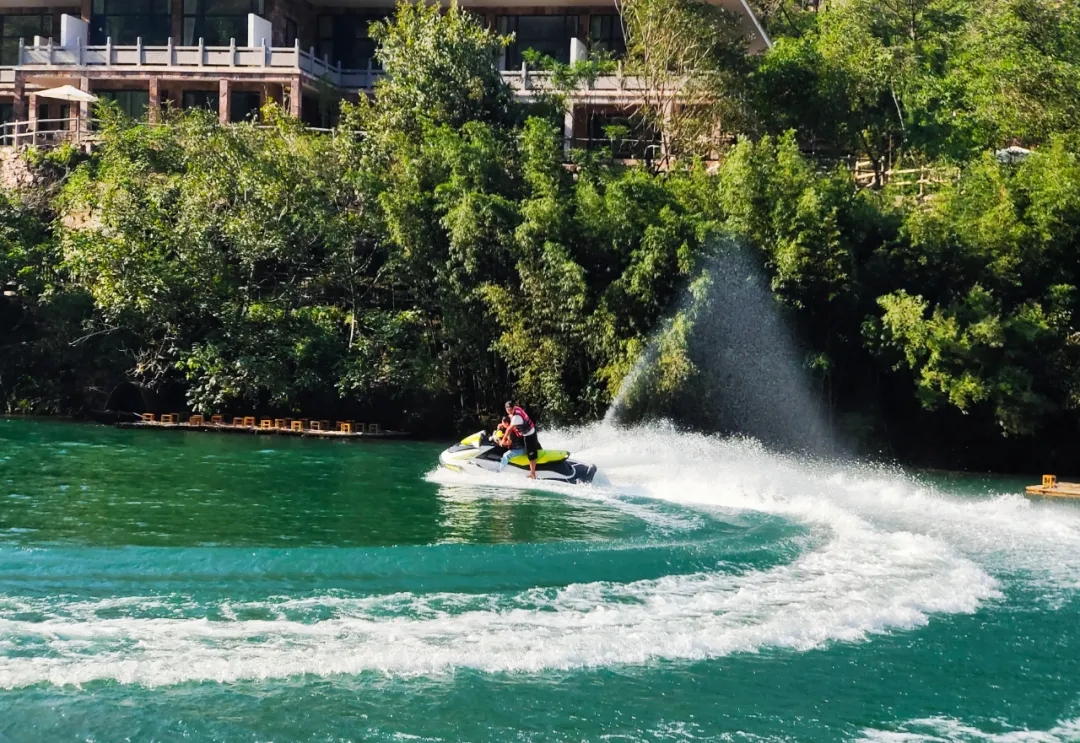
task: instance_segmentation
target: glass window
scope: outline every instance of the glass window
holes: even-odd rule
[[[344,69],[366,69],[370,60],[373,67],[377,69],[381,66],[375,56],[376,44],[370,35],[370,25],[375,22],[385,20],[391,15],[391,11],[357,14],[353,13],[332,15],[321,15],[318,20],[318,41],[316,49],[317,56],[321,59],[327,56],[332,64],[340,63]]]
[[[623,28],[621,17],[617,14],[605,14],[590,16],[590,45],[593,50],[606,52],[617,58],[625,55],[626,48]]]
[[[200,108],[211,111],[217,112],[219,103],[219,90],[185,90],[182,94],[182,109]]]
[[[230,120],[233,122],[239,122],[247,120],[258,120],[260,111],[261,97],[258,92],[250,91],[235,91],[231,93],[230,106]]]
[[[122,112],[130,118],[135,119],[142,119],[146,117],[149,101],[149,90],[107,90],[94,92],[100,99],[114,101],[118,104]]]
[[[18,48],[20,39],[24,39],[27,44],[33,44],[33,37],[38,36],[49,38],[52,34],[52,15],[2,15],[0,19],[0,65],[15,65],[18,61]]]
[[[142,38],[144,45],[164,45],[168,43],[171,22],[170,11],[170,0],[93,0],[90,27],[90,43],[96,45],[103,45],[110,37],[114,45],[135,45],[138,38]]]
[[[319,59],[328,59],[334,62],[337,58],[336,51],[334,47],[335,27],[335,16],[329,15],[321,15],[318,19],[318,31],[316,49],[316,53]]]
[[[69,127],[70,105],[65,103],[57,105],[55,109],[56,115],[50,115],[50,104],[46,103],[39,103],[38,110],[38,126],[39,130],[46,131],[67,130]]]
[[[5,125],[14,121],[14,105],[11,103],[0,103],[0,125]],[[12,144],[11,136],[14,132],[14,127],[4,126],[0,130],[3,134],[0,138],[0,144],[6,146]]]
[[[578,16],[574,15],[521,15],[499,17],[499,31],[503,34],[514,34],[514,41],[506,50],[506,69],[515,69],[521,67],[523,51],[530,49],[550,57],[561,63],[569,63],[570,40],[578,34]]]
[[[201,37],[207,46],[228,46],[233,39],[239,46],[246,46],[248,41],[248,13],[263,15],[265,8],[265,0],[184,0],[183,45],[196,45]]]
[[[655,128],[625,112],[619,112],[591,110],[588,114],[587,131],[588,140],[586,144],[589,149],[609,149],[614,158],[624,158],[645,159],[658,152],[659,136]]]

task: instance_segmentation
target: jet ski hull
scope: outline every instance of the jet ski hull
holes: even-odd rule
[[[440,454],[440,465],[452,471],[470,474],[491,474],[514,479],[529,478],[530,470],[526,457],[515,457],[505,468],[501,468],[501,457],[504,450],[494,445],[482,434],[475,434],[456,445],[450,447]],[[571,459],[565,453],[541,450],[536,467],[536,479],[574,484],[592,482],[597,474],[597,466]]]

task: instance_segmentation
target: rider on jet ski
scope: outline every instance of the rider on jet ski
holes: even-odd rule
[[[502,455],[499,472],[507,466],[511,458],[523,454],[527,454],[530,470],[530,479],[536,479],[536,462],[540,448],[535,425],[523,408],[516,405],[511,401],[506,401],[505,407],[507,414],[510,418],[510,424],[504,432],[503,440],[510,448]]]
[[[504,448],[514,448],[509,446],[509,440],[505,438],[505,434],[511,423],[511,416],[504,416],[501,421],[490,436],[491,441],[497,445]]]

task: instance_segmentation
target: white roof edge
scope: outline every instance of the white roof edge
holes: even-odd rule
[[[768,48],[772,48],[773,43],[768,35],[765,31],[756,15],[749,5],[747,0],[740,0],[741,5],[748,16],[752,21],[757,31]]]

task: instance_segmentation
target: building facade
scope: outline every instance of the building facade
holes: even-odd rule
[[[163,106],[212,108],[224,123],[253,117],[268,97],[279,101],[294,115],[315,126],[330,126],[339,100],[366,94],[381,74],[368,29],[371,23],[393,13],[391,0],[66,0],[0,0],[0,120],[27,123],[27,128],[73,124],[88,117],[88,106],[38,97],[35,92],[67,84],[115,102],[130,116],[157,119]],[[529,72],[521,54],[530,48],[566,63],[586,55],[590,48],[604,49],[617,57],[624,49],[622,26],[612,0],[464,0],[460,5],[482,17],[489,26],[516,38],[499,61],[504,75],[519,97],[528,100],[542,85],[542,75]],[[641,94],[620,75],[611,75],[574,94],[573,111],[567,115],[567,138],[588,142],[608,122],[627,116]],[[769,41],[744,0],[713,0],[739,15],[752,52],[763,50]]]

